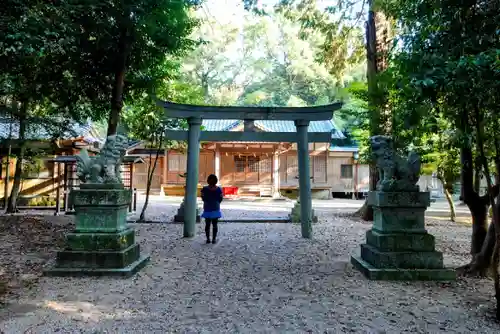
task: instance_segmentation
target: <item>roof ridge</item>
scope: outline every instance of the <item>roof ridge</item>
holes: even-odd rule
[[[241,124],[242,120],[236,120],[236,121],[222,129],[221,131],[229,131],[237,126]]]
[[[274,132],[270,128],[265,126],[262,122],[266,120],[258,120],[253,123],[262,130],[268,132]]]

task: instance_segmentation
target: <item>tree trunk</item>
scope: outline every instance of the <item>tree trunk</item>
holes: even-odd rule
[[[478,196],[473,202],[472,206],[468,204],[473,218],[471,248],[472,262],[465,266],[458,269],[464,273],[473,276],[486,276],[488,268],[491,266],[493,253],[496,240],[496,233],[495,224],[490,223],[488,227],[488,215],[489,203],[488,199],[489,193],[481,197]],[[498,196],[499,190],[498,185],[495,185],[492,190],[492,196]],[[499,211],[498,202],[493,209]]]
[[[491,176],[489,169],[489,163],[484,150],[484,140],[483,121],[481,112],[477,105],[475,109],[476,132],[478,147],[483,169],[487,184],[487,190],[489,202],[493,209],[492,212],[492,224],[495,228],[495,241],[492,258],[492,269],[494,281],[495,294],[497,306],[496,313],[497,320],[500,320],[500,277],[499,273],[500,245],[500,216],[499,218],[497,207],[500,200],[500,195],[495,205],[495,199],[499,194],[493,194],[493,186]]]
[[[368,104],[370,111],[370,136],[390,133],[389,113],[385,104],[386,97],[384,92],[380,91],[377,80],[377,75],[388,67],[388,53],[390,44],[392,40],[391,24],[383,12],[374,10],[373,0],[368,0],[369,10],[366,25],[366,42],[367,64],[368,100]],[[366,200],[364,204],[355,214],[361,216],[363,220],[369,221],[373,221],[373,210]],[[369,190],[374,191],[378,182],[378,175],[376,167],[371,161],[369,173],[370,185]]]
[[[108,125],[107,136],[114,135],[117,133],[118,126],[123,105],[123,100],[124,84],[126,72],[127,61],[130,47],[128,39],[128,33],[125,29],[120,36],[118,55],[117,55],[111,101],[111,108],[108,120]]]
[[[472,218],[472,227],[471,250],[472,259],[471,263],[459,269],[465,274],[484,276],[491,262],[491,256],[493,249],[489,247],[490,242],[485,242],[487,236],[494,239],[494,231],[489,231],[487,220],[489,204],[488,195],[481,197],[474,191],[473,182],[473,172],[474,174],[472,151],[470,147],[461,147],[461,162],[462,166],[461,175],[461,179],[463,194],[463,200],[470,210]]]
[[[495,137],[495,153],[496,151],[495,158],[495,183],[496,185],[500,185],[500,134],[496,132]],[[499,125],[500,127],[500,123],[499,121]]]
[[[10,171],[11,171],[10,167],[11,163],[12,147],[12,130],[13,124],[12,118],[13,114],[11,109],[9,123],[8,152],[5,167],[4,191],[4,201],[3,206],[4,210],[7,210],[9,199],[8,192],[9,194],[10,175]],[[11,108],[15,108],[15,106],[18,104],[13,102],[11,104]]]
[[[491,234],[495,236],[494,241],[490,241],[493,245],[494,250],[492,256],[492,262],[496,267],[494,271],[495,276],[496,274],[494,287],[496,294],[496,316],[497,320],[500,320],[500,280],[498,276],[498,266],[500,254],[499,255],[500,240],[494,224],[490,224],[489,233],[491,228],[495,231]],[[497,195],[497,199],[496,204],[493,209],[496,213],[496,218],[500,217],[500,135],[497,131],[495,134],[495,166],[495,182],[496,186],[499,191]],[[489,241],[488,237],[486,241]],[[497,123],[500,125],[500,122]]]
[[[488,232],[488,221],[487,223],[489,205],[482,200],[479,196],[472,197],[466,198],[466,203],[471,211],[472,219],[472,231],[471,250],[471,254],[476,257],[481,251]]]
[[[201,77],[201,84],[203,93],[204,101],[205,104],[208,104],[210,99],[209,86],[208,73],[203,73]]]
[[[461,180],[463,195],[463,200],[469,208],[472,218],[472,233],[471,248],[472,262],[458,269],[461,273],[473,276],[485,276],[491,264],[496,240],[496,231],[495,224],[487,225],[488,214],[488,210],[490,206],[490,196],[494,197],[498,196],[500,187],[498,184],[488,188],[487,194],[483,196],[474,191],[473,182],[473,177],[474,171],[472,149],[468,146],[461,147],[461,163],[462,167],[461,174]],[[462,120],[460,126],[467,134],[468,111],[462,113]],[[483,167],[486,174],[487,169]],[[497,209],[498,204],[494,207]],[[491,179],[487,182],[491,183]]]
[[[368,199],[366,199],[364,204],[363,205],[358,211],[361,217],[364,221],[373,221],[374,217],[374,215],[373,208],[369,205],[368,204]],[[369,172],[370,172],[369,186],[369,190],[371,191],[375,191],[376,189],[376,185],[379,179],[378,174],[376,167],[372,164],[371,163]]]
[[[474,191],[479,194],[480,194],[481,182],[481,168],[478,166],[476,166],[474,176]]]
[[[452,190],[453,186],[451,183],[445,181],[444,177],[442,177],[438,176],[438,178],[441,182],[443,184],[443,188],[446,199],[449,205],[450,211],[450,220],[453,222],[457,221],[456,220],[456,212],[454,203],[451,194],[450,190]]]
[[[13,213],[17,212],[17,202],[21,187],[22,175],[22,171],[24,155],[26,150],[26,145],[25,141],[27,122],[27,117],[28,103],[24,102],[21,107],[21,111],[18,119],[19,121],[19,133],[18,137],[20,145],[18,154],[16,158],[16,163],[13,184],[6,209],[6,213]]]
[[[161,131],[159,138],[157,142],[158,148],[157,148],[155,157],[153,165],[151,165],[151,162],[152,154],[150,154],[149,159],[148,172],[148,176],[146,192],[146,196],[144,204],[140,214],[139,221],[145,221],[145,213],[149,203],[149,199],[152,182],[152,179],[154,175],[159,157],[159,153],[160,153],[163,141],[163,135],[164,131]],[[153,142],[155,142],[154,137],[152,141]]]

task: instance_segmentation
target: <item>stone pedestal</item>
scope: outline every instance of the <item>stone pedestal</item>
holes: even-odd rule
[[[300,220],[301,215],[301,211],[300,200],[297,200],[289,215],[289,218],[292,223],[301,223],[301,218]],[[312,223],[317,223],[318,221],[318,219],[316,215],[315,214],[314,209],[311,209],[312,221]]]
[[[366,232],[366,243],[361,245],[361,256],[351,256],[351,263],[371,280],[430,280],[447,281],[456,279],[455,270],[444,268],[442,253],[435,250],[435,241],[434,236],[428,234],[425,228],[425,210],[430,204],[430,192],[385,192],[375,191],[369,193],[368,201],[374,210],[374,220],[372,229]]]
[[[66,236],[66,248],[58,252],[55,266],[45,271],[45,275],[56,276],[100,276],[107,275],[130,276],[134,274],[148,262],[149,256],[140,255],[140,247],[135,241],[135,231],[126,224],[127,209],[131,201],[132,193],[131,189],[123,189],[123,185],[87,185],[83,184],[79,190],[73,190],[71,194],[74,204],[76,230]]]
[[[184,215],[185,208],[185,205],[184,200],[183,200],[178,210],[176,215],[174,217],[174,222],[184,222],[185,213]],[[200,216],[198,206],[196,209],[196,222],[199,223],[201,219]]]

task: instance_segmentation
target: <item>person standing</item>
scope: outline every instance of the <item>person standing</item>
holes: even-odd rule
[[[205,223],[206,244],[211,243],[215,244],[217,241],[218,225],[218,221],[222,214],[220,208],[220,204],[223,199],[223,193],[221,188],[217,186],[218,180],[217,175],[212,174],[207,177],[207,184],[209,185],[203,187],[201,191],[201,197],[203,201],[203,212],[202,216],[205,220],[206,224]],[[210,227],[212,224],[212,240],[210,240]]]

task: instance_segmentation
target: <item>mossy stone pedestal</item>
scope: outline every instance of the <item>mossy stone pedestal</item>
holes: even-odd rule
[[[75,231],[66,235],[66,248],[58,252],[55,266],[45,271],[45,275],[56,276],[99,276],[110,275],[127,277],[133,275],[147,263],[149,256],[141,256],[139,244],[135,242],[135,231],[126,224],[127,210],[132,198],[132,191],[119,184],[104,185],[90,184],[82,184],[81,189],[73,190],[71,194],[75,210]]]
[[[351,256],[351,263],[371,280],[425,280],[448,281],[456,279],[455,270],[444,268],[442,253],[435,250],[435,238],[425,230],[425,210],[430,204],[430,192],[390,192],[374,191],[369,193],[368,201],[374,210],[374,219],[373,228],[366,233],[366,243],[361,245],[361,256]]]
[[[183,200],[178,210],[177,209],[177,213],[174,217],[174,222],[184,222],[184,217],[185,217],[184,213],[185,209],[185,204],[184,200]],[[196,211],[196,222],[199,223],[201,219],[200,216],[199,212],[199,208],[197,206]]]
[[[300,200],[299,198],[296,202],[289,215],[289,220],[293,223],[301,223],[301,218],[300,220],[301,212],[300,204]],[[317,223],[318,221],[318,219],[316,215],[315,214],[314,209],[311,209],[312,224],[313,223]]]

